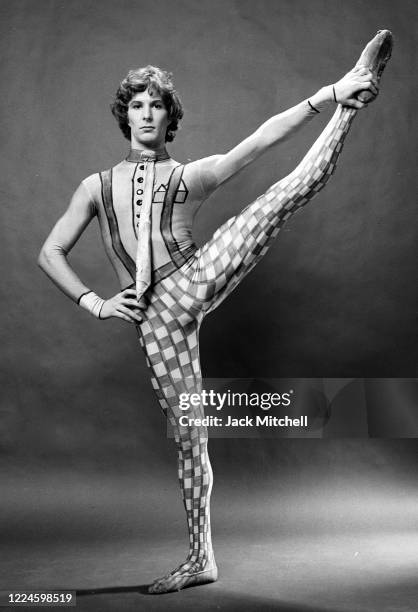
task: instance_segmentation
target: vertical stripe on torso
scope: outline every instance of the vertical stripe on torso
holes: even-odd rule
[[[179,165],[172,172],[169,180],[163,206],[160,225],[160,230],[164,240],[167,249],[173,261],[179,269],[191,256],[188,248],[185,253],[181,251],[173,233],[172,226],[173,209],[178,189],[182,179],[184,169],[184,165]]]
[[[113,204],[112,183],[113,174],[112,169],[100,173],[102,199],[104,208],[108,222],[112,243],[112,247],[115,253],[121,261],[133,279],[135,278],[136,264],[126,251],[122,243],[120,236],[117,218],[115,212]]]

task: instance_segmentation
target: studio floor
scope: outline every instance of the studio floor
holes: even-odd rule
[[[160,491],[143,480],[140,487],[133,476],[116,477],[69,473],[59,476],[20,473],[19,478],[3,477],[5,497],[2,516],[2,548],[1,561],[2,589],[57,589],[77,591],[77,611],[112,611],[165,610],[200,611],[219,610],[305,612],[412,612],[417,610],[418,533],[414,531],[416,507],[409,498],[384,500],[387,491],[374,492],[368,497],[366,491],[356,490],[357,500],[364,496],[363,508],[370,509],[360,519],[351,506],[352,492],[337,492],[325,501],[322,496],[280,495],[283,504],[277,503],[275,491],[266,490],[255,497],[242,487],[228,488],[221,482],[213,498],[213,529],[220,580],[216,583],[165,595],[149,595],[146,590],[152,579],[166,572],[184,558],[186,538],[181,505],[175,482],[170,482]]]
[[[86,541],[82,547],[69,543],[54,547],[38,542],[35,551],[16,549],[14,562],[10,562],[10,571],[28,589],[46,585],[50,588],[77,590],[77,611],[180,610],[245,610],[271,610],[287,612],[331,611],[336,612],[412,612],[417,609],[418,589],[416,582],[416,567],[412,569],[412,555],[405,554],[405,545],[411,546],[408,536],[385,533],[373,534],[367,533],[343,537],[326,535],[319,537],[307,537],[302,534],[298,537],[266,539],[257,543],[232,536],[219,542],[216,548],[221,577],[217,583],[187,589],[178,593],[155,596],[147,594],[147,584],[165,568],[179,560],[183,551],[181,543],[177,541],[153,542],[113,540],[100,543]]]

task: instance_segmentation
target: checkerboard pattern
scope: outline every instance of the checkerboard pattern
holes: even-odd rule
[[[172,425],[178,450],[178,470],[190,535],[190,551],[186,561],[159,582],[161,588],[183,588],[188,574],[201,571],[212,557],[209,504],[213,478],[207,450],[207,431],[205,427],[180,426],[179,417],[185,414],[197,418],[205,416],[201,405],[186,413],[179,409],[179,394],[184,393],[200,393],[202,384],[200,368],[198,334],[203,318],[223,301],[265,254],[284,223],[316,195],[325,185],[334,171],[344,140],[356,111],[339,106],[330,122],[304,158],[292,173],[269,188],[267,192],[216,231],[213,237],[179,268],[155,283],[146,295],[149,303],[142,322],[137,329],[152,376],[152,384],[162,408]]]

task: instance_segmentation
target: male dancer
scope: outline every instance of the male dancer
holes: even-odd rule
[[[378,81],[391,51],[391,34],[382,30],[367,46],[354,69],[333,85],[326,86],[296,106],[269,119],[250,136],[224,155],[217,155],[184,165],[173,160],[167,152],[165,143],[172,141],[183,113],[181,103],[166,72],[151,66],[129,72],[117,91],[112,111],[132,146],[127,158],[110,170],[89,176],[78,187],[67,210],[55,226],[43,246],[39,259],[40,266],[67,295],[100,319],[115,317],[134,323],[151,372],[151,380],[161,406],[173,426],[178,452],[178,472],[188,523],[190,546],[186,560],[168,574],[153,582],[150,593],[162,593],[217,580],[217,570],[211,542],[209,503],[213,479],[207,449],[206,428],[179,426],[178,395],[184,392],[200,392],[201,386],[198,334],[204,316],[216,308],[263,256],[285,221],[305,204],[323,187],[334,170],[344,140],[356,112],[378,95]],[[211,240],[198,249],[193,242],[191,230],[194,215],[201,204],[220,185],[275,144],[288,138],[323,110],[336,103],[338,107],[331,120],[297,168],[215,232]],[[94,216],[98,217],[106,251],[117,273],[122,291],[105,301],[83,284],[67,262],[67,255]],[[191,416],[204,416],[199,405]]]

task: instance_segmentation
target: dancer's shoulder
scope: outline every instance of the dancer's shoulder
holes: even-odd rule
[[[82,184],[88,191],[92,193],[96,193],[99,189],[100,192],[101,183],[101,180],[100,175],[102,174],[101,172],[97,172],[88,176],[82,180]]]
[[[212,155],[189,163],[185,165],[185,175],[188,180],[196,183],[202,191],[207,196],[216,189],[218,185],[217,175],[215,169],[218,162],[222,159],[223,155]]]

